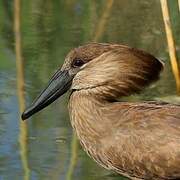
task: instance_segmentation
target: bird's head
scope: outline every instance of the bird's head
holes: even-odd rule
[[[57,70],[50,80],[47,86],[40,94],[35,100],[30,107],[26,109],[22,115],[22,120],[26,119],[35,113],[46,107],[70,89],[74,91],[87,91],[95,94],[103,98],[110,99],[108,100],[114,99],[120,96],[126,96],[139,91],[144,87],[154,81],[158,79],[159,74],[163,67],[161,62],[151,55],[143,51],[128,47],[116,44],[91,43],[86,45],[76,48],[70,51],[65,59],[63,66]]]

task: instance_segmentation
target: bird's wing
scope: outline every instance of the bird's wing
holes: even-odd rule
[[[104,149],[105,158],[110,161],[109,163],[112,169],[119,170],[126,172],[134,174],[138,177],[142,176],[147,177],[168,177],[172,178],[176,177],[180,177],[180,106],[171,104],[152,102],[146,102],[142,103],[116,103],[110,108],[113,113],[116,113],[116,117],[113,120],[112,127],[114,132],[108,137],[103,139],[106,141]]]
[[[111,114],[115,114],[114,118],[110,118],[114,121],[113,123],[116,127],[122,127],[133,130],[143,130],[159,131],[161,128],[169,130],[169,131],[165,133],[172,133],[171,130],[176,131],[176,129],[178,134],[180,137],[180,105],[176,105],[162,102],[158,102],[150,101],[151,102],[133,103],[125,103],[127,102],[120,103],[122,102],[115,103],[109,107],[110,111],[109,115],[110,115],[108,118],[112,117]]]

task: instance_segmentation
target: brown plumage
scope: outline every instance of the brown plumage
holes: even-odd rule
[[[151,83],[159,78],[159,74],[162,69],[162,63],[154,57],[146,52],[125,46],[114,44],[106,44],[90,43],[73,50],[68,54],[62,67],[61,71],[57,71],[51,80],[48,86],[30,107],[23,113],[22,118],[25,119],[46,106],[56,99],[69,88],[72,90],[69,101],[69,110],[71,123],[85,151],[100,165],[132,179],[176,179],[180,178],[180,106],[166,103],[152,102],[118,102],[116,98],[138,92]],[[69,78],[68,83],[63,79]]]

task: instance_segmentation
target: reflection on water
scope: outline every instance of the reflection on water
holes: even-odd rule
[[[53,179],[102,180],[106,180],[125,179],[101,168],[85,154],[78,144],[73,135],[69,120],[67,109],[68,96],[65,96],[41,112],[31,118],[27,123],[28,135],[26,129],[26,125],[22,123],[19,119],[21,108],[19,109],[17,92],[23,92],[23,88],[17,88],[16,83],[21,83],[24,81],[18,75],[19,70],[15,68],[18,58],[22,58],[24,62],[25,96],[26,104],[30,104],[34,98],[47,82],[52,73],[63,63],[64,57],[71,48],[90,41],[109,42],[115,42],[128,45],[146,50],[161,59],[166,63],[166,67],[161,79],[158,83],[152,86],[141,95],[129,97],[130,100],[164,99],[172,100],[175,99],[179,102],[176,95],[175,84],[168,59],[168,55],[163,22],[160,7],[160,2],[156,0],[151,1],[125,0],[120,1],[106,0],[95,1],[73,0],[60,0],[48,1],[38,0],[34,1],[26,0],[22,0],[21,5],[21,15],[19,19],[20,28],[14,39],[14,1],[1,0],[0,3],[0,117],[1,121],[0,128],[0,179]],[[180,24],[175,20],[178,16],[178,12],[172,9],[178,9],[177,1],[169,1],[170,11],[172,15],[173,23],[173,30],[177,44],[180,44],[178,37],[180,29]],[[19,137],[24,139],[19,142]],[[17,48],[18,44],[22,46]]]

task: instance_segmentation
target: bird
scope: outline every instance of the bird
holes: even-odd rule
[[[154,101],[133,102],[121,101],[121,98],[135,93],[139,93],[146,87],[160,78],[160,73],[163,69],[164,64],[152,55],[144,51],[124,45],[109,43],[96,43],[94,42],[85,44],[71,50],[65,58],[64,64],[54,73],[47,86],[27,109],[22,114],[22,120],[27,119],[53,102],[69,90],[70,94],[68,106],[71,124],[83,148],[92,159],[105,168],[133,180],[140,180],[144,179],[149,180],[180,179],[180,105],[170,103]]]

